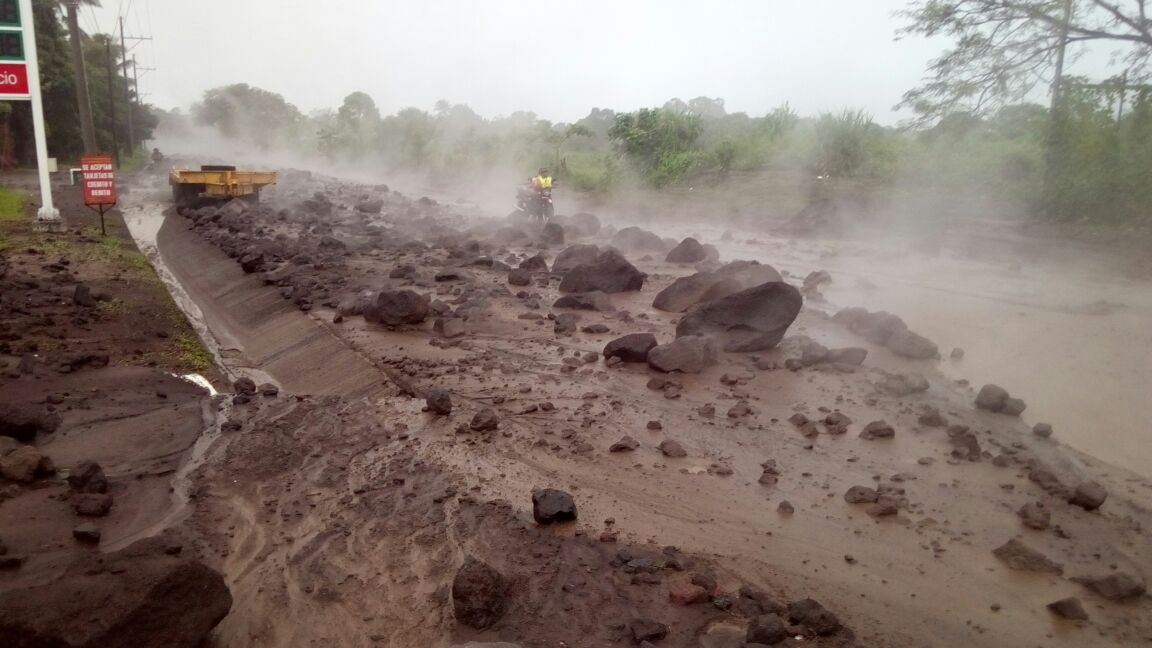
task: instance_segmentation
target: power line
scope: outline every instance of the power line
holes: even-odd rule
[[[86,5],[90,18],[91,16],[92,23],[95,29],[93,33],[103,33],[99,25],[99,21],[94,9],[92,5]]]

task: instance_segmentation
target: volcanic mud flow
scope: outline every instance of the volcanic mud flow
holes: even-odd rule
[[[847,279],[790,256],[790,268],[720,259],[723,237],[689,242],[602,223],[590,213],[558,218],[545,227],[520,220],[466,218],[444,204],[301,172],[288,172],[258,206],[240,203],[161,213],[141,192],[138,208],[163,221],[156,238],[159,258],[198,308],[227,368],[237,376],[229,409],[219,414],[220,435],[189,476],[190,517],[165,533],[180,538],[185,551],[223,573],[234,602],[213,638],[217,646],[441,646],[469,642],[506,642],[526,647],[607,645],[736,646],[759,644],[850,646],[1105,646],[1140,643],[1152,635],[1152,607],[1143,589],[1152,568],[1152,547],[1145,540],[1152,490],[1145,478],[1062,445],[1063,427],[1028,426],[1019,415],[1043,417],[1022,387],[970,386],[946,374],[942,350],[912,316],[905,321],[844,284]]]

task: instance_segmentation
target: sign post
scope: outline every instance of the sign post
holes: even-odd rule
[[[0,0],[0,101],[30,100],[32,105],[33,126],[41,195],[41,205],[37,215],[37,225],[45,229],[53,229],[59,226],[60,220],[59,212],[54,206],[49,174],[46,135],[39,75],[39,69],[32,4],[32,0]]]
[[[81,161],[83,198],[85,205],[98,211],[100,216],[101,232],[102,236],[106,235],[104,215],[106,211],[117,204],[117,197],[112,156],[107,154],[83,155]]]

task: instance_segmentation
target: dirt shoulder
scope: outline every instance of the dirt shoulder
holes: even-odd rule
[[[0,620],[0,632],[20,646],[31,637],[67,637],[67,645],[104,645],[117,620],[144,606],[169,606],[172,598],[154,594],[174,575],[190,568],[202,584],[213,576],[177,557],[179,544],[158,545],[130,554],[111,553],[160,532],[173,515],[181,514],[173,497],[173,478],[215,416],[209,392],[179,375],[198,372],[217,384],[221,379],[213,362],[151,266],[132,241],[117,210],[105,214],[107,235],[101,236],[98,216],[83,206],[77,187],[57,187],[54,192],[64,223],[60,232],[34,231],[35,206],[29,193],[0,187]],[[48,604],[55,592],[75,603],[79,612]],[[228,607],[217,600],[213,607],[221,617]]]
[[[201,373],[214,382],[219,382],[212,360],[146,258],[135,246],[117,210],[105,214],[107,236],[101,236],[98,215],[84,206],[77,187],[63,187],[55,191],[64,226],[60,232],[34,232],[35,207],[27,197],[20,211],[0,214],[0,251],[7,266],[3,290],[8,307],[0,315],[0,352],[9,358],[32,354],[30,361],[47,367],[122,366],[157,367],[176,373]]]

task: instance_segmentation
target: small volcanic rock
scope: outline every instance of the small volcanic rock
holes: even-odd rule
[[[247,395],[251,396],[257,393],[257,386],[253,379],[246,377],[242,377],[234,381],[233,386],[233,393]]]
[[[1051,516],[1050,510],[1043,505],[1045,504],[1038,502],[1028,502],[1019,509],[1018,514],[1022,522],[1026,527],[1037,530],[1043,530],[1048,528],[1050,524]]]
[[[1026,545],[1014,538],[994,550],[994,555],[1014,570],[1027,571],[1037,571],[1050,572],[1059,574],[1063,572],[1063,567],[1048,558],[1038,551]]]
[[[686,606],[706,602],[709,598],[709,593],[704,587],[691,583],[675,583],[669,586],[669,601],[675,605]]]
[[[867,424],[861,432],[859,438],[866,440],[871,440],[883,438],[891,438],[895,436],[895,431],[893,427],[884,420],[878,420]]]
[[[571,495],[562,490],[550,489],[537,489],[532,492],[533,510],[533,517],[538,524],[550,524],[555,522],[574,521],[577,517],[577,510],[576,505]]]
[[[76,465],[69,473],[67,481],[72,490],[79,493],[105,493],[108,489],[108,481],[102,468],[98,463],[91,461],[83,461]]]
[[[727,415],[730,418],[742,418],[752,414],[752,408],[744,401],[739,402],[728,410]]]
[[[1069,597],[1047,604],[1046,608],[1056,615],[1067,620],[1079,621],[1088,620],[1089,617],[1079,599],[1075,597]]]
[[[683,458],[687,456],[687,452],[679,442],[670,439],[666,439],[659,444],[658,448],[666,457],[673,458]]]
[[[1108,492],[1103,486],[1096,482],[1090,481],[1078,485],[1069,499],[1069,503],[1080,507],[1088,511],[1092,511],[1100,508],[1108,497]]]
[[[667,625],[647,618],[635,618],[629,624],[629,628],[633,638],[634,643],[639,644],[646,642],[654,642],[662,640],[668,635],[669,629]]]
[[[879,494],[877,490],[866,486],[853,486],[848,489],[844,496],[845,501],[852,504],[869,503],[875,503],[879,498]]]
[[[631,437],[626,435],[609,447],[610,452],[620,452],[633,451],[639,447],[639,443]]]
[[[72,505],[75,512],[80,516],[93,517],[101,517],[106,515],[111,510],[113,503],[113,499],[111,495],[106,493],[80,493],[72,496]]]
[[[440,388],[434,388],[428,391],[426,398],[426,403],[427,411],[437,415],[447,416],[451,414],[453,407],[451,397],[448,391]]]
[[[654,335],[650,333],[635,333],[626,335],[611,341],[603,349],[604,358],[618,357],[625,362],[646,362],[650,351],[657,346],[657,341]]]
[[[472,431],[483,432],[493,431],[497,429],[499,424],[497,414],[490,408],[484,408],[475,414],[471,421],[469,426]]]
[[[1146,585],[1142,580],[1123,572],[1114,572],[1105,576],[1099,577],[1085,577],[1073,578],[1072,580],[1083,585],[1095,593],[1108,600],[1117,601],[1131,599],[1142,596],[1146,591]]]
[[[836,633],[842,628],[842,624],[837,617],[818,602],[812,599],[803,599],[790,604],[787,611],[788,619],[791,623],[805,626],[818,636],[828,636]]]
[[[72,532],[73,537],[79,542],[86,544],[99,544],[101,537],[101,530],[94,524],[89,522],[81,524],[74,528]]]
[[[468,558],[455,575],[452,585],[452,598],[455,617],[458,622],[476,629],[485,629],[491,626],[502,617],[505,611],[508,592],[508,585],[504,577],[489,565],[473,558]]]
[[[776,614],[764,614],[753,619],[748,628],[746,636],[747,644],[775,645],[785,640],[788,636],[788,631],[782,619]]]

